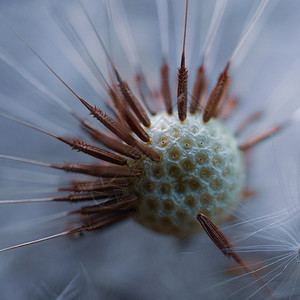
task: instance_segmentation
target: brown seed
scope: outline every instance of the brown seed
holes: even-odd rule
[[[207,86],[205,74],[204,67],[202,64],[198,69],[197,75],[193,90],[191,103],[190,108],[190,113],[193,114],[200,110],[201,106],[203,102],[206,90],[206,86]]]
[[[226,66],[225,70],[221,73],[217,83],[215,87],[212,91],[206,104],[203,115],[203,122],[206,123],[213,117],[216,117],[217,112],[220,104],[227,91],[228,85],[229,87],[230,78],[228,72],[229,67],[230,63],[229,62]]]
[[[239,148],[241,151],[245,151],[256,145],[258,143],[268,138],[274,134],[280,131],[283,128],[280,126],[276,126],[259,134],[251,138],[246,142],[243,144],[239,146]]]
[[[163,97],[164,102],[166,107],[166,110],[168,114],[172,114],[172,108],[171,95],[169,81],[169,68],[166,62],[164,62],[161,68],[161,93]]]

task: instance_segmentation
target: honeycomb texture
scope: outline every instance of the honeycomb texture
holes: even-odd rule
[[[243,160],[235,139],[225,126],[218,120],[212,119],[207,124],[203,124],[201,115],[189,115],[184,123],[180,122],[176,115],[159,114],[151,119],[152,126],[147,131],[151,138],[149,145],[161,155],[161,161],[157,163],[143,157],[137,161],[130,161],[129,166],[143,170],[143,176],[133,179],[130,192],[138,196],[137,212],[134,218],[139,223],[156,232],[175,235],[181,237],[187,237],[202,230],[196,219],[197,214],[201,212],[205,214],[218,224],[229,216],[241,197],[245,180],[245,173]]]

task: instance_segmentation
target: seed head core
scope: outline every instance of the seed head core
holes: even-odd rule
[[[196,218],[197,214],[203,213],[218,224],[229,216],[241,197],[245,181],[245,172],[243,160],[235,138],[221,122],[212,118],[207,124],[203,123],[201,114],[189,115],[184,122],[180,122],[177,116],[161,113],[151,118],[152,127],[146,130],[152,139],[148,145],[161,155],[161,162],[154,162],[144,156],[138,161],[133,160],[129,163],[131,167],[142,169],[144,174],[140,177],[132,180],[131,192],[139,197],[134,219],[141,224],[150,229],[160,233],[170,234],[182,237],[187,237],[202,230]]]

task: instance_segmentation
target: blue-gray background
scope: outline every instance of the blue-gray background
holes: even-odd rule
[[[225,272],[228,261],[203,233],[185,242],[176,239],[155,234],[128,220],[116,226],[78,238],[63,238],[0,254],[0,299],[78,299],[202,299],[223,299],[244,285],[244,281],[236,280],[220,286],[216,285],[230,278]],[[243,62],[232,69],[232,93],[241,98],[241,104],[229,127],[234,128],[247,115],[259,109],[267,111],[265,119],[253,126],[241,140],[258,131],[287,118],[299,105],[300,35],[299,31],[300,1],[270,1],[259,24],[257,35]],[[71,1],[46,2],[42,4],[37,1],[1,1],[0,53],[12,59],[38,78],[49,90],[60,97],[82,116],[87,117],[87,113],[74,98],[35,57],[7,26],[6,21],[85,99],[100,106],[103,100],[101,87],[94,81],[91,86],[71,63],[73,59],[83,68],[74,51],[68,56],[68,51],[72,49],[51,17],[67,11],[78,28],[81,26],[80,9],[76,3]],[[240,208],[246,216],[253,217],[270,213],[283,202],[281,193],[292,193],[288,197],[297,197],[296,185],[300,130],[294,124],[279,136],[259,146],[250,154],[250,188],[257,190],[257,196]],[[79,135],[80,131],[75,120],[33,87],[21,76],[1,60],[0,65],[1,111],[34,123],[54,133]],[[70,204],[43,203],[33,204],[4,205],[0,207],[0,246],[6,247],[16,243],[63,231],[67,224],[62,220],[46,221],[47,216],[70,210]],[[1,138],[0,153],[55,163],[75,161],[88,161],[84,155],[72,152],[64,145],[46,136],[0,117]],[[58,185],[63,186],[69,177],[49,169],[25,164],[1,160],[0,179],[1,199],[39,198],[54,194],[50,192]],[[161,60],[157,13],[154,1],[126,1],[125,5],[140,58],[151,85],[157,88]],[[208,75],[211,88],[234,48],[251,12],[253,1],[229,1],[211,53],[211,67]],[[189,24],[192,36],[188,36],[187,51],[191,80],[200,61],[199,50],[203,44],[214,2],[210,1],[191,2]],[[87,5],[107,44],[111,43],[110,51],[123,76],[130,79],[133,71],[121,47],[111,21],[99,4],[98,11],[92,11],[93,3]],[[176,67],[179,63],[179,52],[175,49],[181,49],[183,14],[183,1],[172,1],[170,27],[170,59],[174,83]],[[94,54],[101,66],[106,69],[105,58],[100,48]],[[250,294],[249,289],[231,298],[238,299]]]

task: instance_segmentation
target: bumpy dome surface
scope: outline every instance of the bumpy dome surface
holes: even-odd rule
[[[203,124],[201,114],[189,115],[182,124],[176,115],[159,114],[151,119],[152,126],[147,131],[151,138],[150,144],[156,152],[160,153],[161,161],[156,163],[144,157],[137,161],[131,161],[130,166],[144,171],[142,176],[133,180],[131,189],[139,198],[135,220],[148,228],[160,233],[171,234],[182,237],[186,237],[201,231],[201,227],[195,218],[200,211],[205,214],[218,224],[229,216],[233,208],[241,197],[245,181],[245,173],[243,161],[235,139],[226,127],[219,120],[211,119],[207,124]]]

